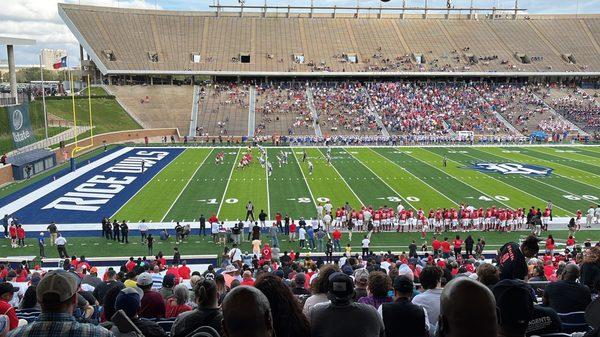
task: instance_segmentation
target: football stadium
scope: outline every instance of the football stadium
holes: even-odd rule
[[[69,2],[33,11],[42,18],[53,16],[72,41],[59,49],[41,49],[49,42],[11,29],[0,31],[0,59],[0,109],[0,212],[5,237],[0,246],[0,336],[171,336],[175,337],[350,336],[600,336],[600,13],[591,1],[584,12],[565,4],[540,5],[521,1],[343,1],[217,1],[187,9],[161,1]],[[6,14],[7,23],[26,24],[14,18],[28,7],[26,0],[12,0]]]

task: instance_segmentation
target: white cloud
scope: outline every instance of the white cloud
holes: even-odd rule
[[[77,65],[79,56],[78,44],[75,38],[64,24],[58,15],[57,6],[59,0],[0,0],[1,4],[0,11],[1,35],[26,38],[31,38],[37,40],[37,45],[29,47],[15,47],[15,56],[18,64],[37,64],[39,50],[45,48],[58,48],[67,50],[69,57],[69,65]],[[214,0],[67,0],[62,2],[115,7],[184,10],[209,10],[209,5],[216,1]],[[600,0],[573,0],[565,2],[560,2],[556,0],[545,1],[533,0],[520,0],[521,7],[528,8],[530,13],[573,13],[577,11],[581,13],[600,13]],[[402,0],[392,0],[384,4],[378,0],[358,0],[361,6],[369,6],[376,8],[380,6],[402,6]],[[267,0],[267,5],[298,6],[305,6],[310,4],[310,0]],[[474,0],[476,6],[494,6],[498,3],[502,7],[514,7],[514,0]],[[314,0],[314,5],[356,6],[356,0]],[[471,0],[453,0],[453,5],[457,7],[468,7]],[[422,6],[426,0],[406,0],[408,6]],[[445,6],[447,0],[428,0],[430,6]],[[265,0],[246,0],[247,5],[263,5]],[[220,4],[238,4],[238,0],[220,0]],[[0,59],[6,59],[6,51],[3,46],[0,50]]]

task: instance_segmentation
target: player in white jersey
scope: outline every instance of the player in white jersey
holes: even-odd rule
[[[317,206],[317,216],[320,221],[321,219],[322,221],[324,213],[323,215],[324,208],[321,204],[320,202]]]
[[[327,201],[325,205],[324,206],[325,213],[330,214],[331,214],[331,213],[333,206],[330,201]]]
[[[313,163],[310,161],[308,161],[308,171],[309,175],[312,175],[313,171]]]
[[[267,166],[268,174],[269,178],[271,175],[273,170],[272,166],[270,162],[267,162]]]
[[[263,168],[265,167],[265,158],[262,156],[260,156],[259,159],[260,166]]]

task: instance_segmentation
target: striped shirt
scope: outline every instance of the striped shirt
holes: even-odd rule
[[[9,332],[8,337],[115,337],[111,332],[102,327],[90,324],[77,322],[72,315],[64,313],[42,313],[39,317],[37,321],[18,328]]]

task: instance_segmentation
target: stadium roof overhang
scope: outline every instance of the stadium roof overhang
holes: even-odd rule
[[[106,72],[101,70],[104,75],[196,75],[217,76],[230,77],[234,76],[247,77],[596,77],[600,76],[600,72],[277,72],[257,71],[253,72],[237,71],[164,71],[142,70],[108,70],[103,66]]]

